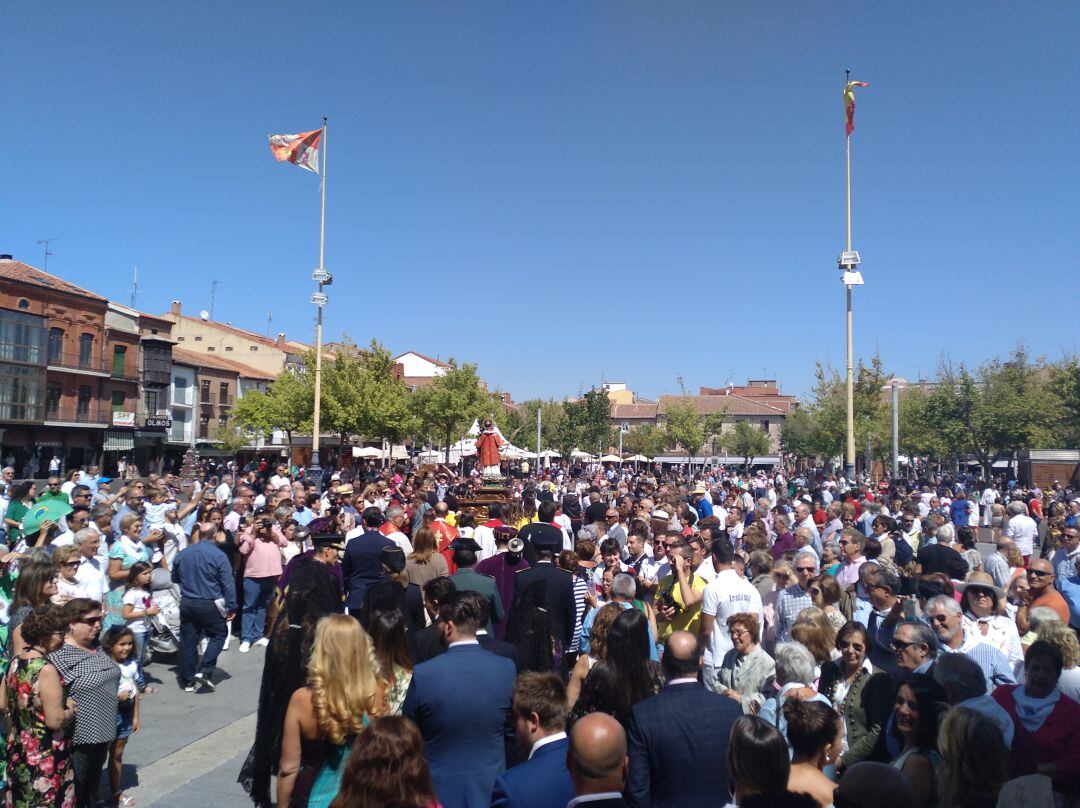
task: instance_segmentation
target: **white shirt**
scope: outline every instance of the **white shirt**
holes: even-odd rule
[[[475,528],[472,538],[480,545],[480,550],[477,554],[477,562],[482,561],[495,555],[497,551],[497,547],[494,535],[494,529],[484,525],[480,525]]]
[[[710,554],[694,572],[695,575],[704,579],[707,584],[711,583],[716,580],[718,574],[713,563],[711,555]]]
[[[397,545],[407,555],[413,553],[413,547],[408,537],[403,533],[399,531],[391,533],[386,536]]]
[[[223,505],[228,502],[231,492],[230,486],[226,483],[222,482],[215,490],[215,499],[219,505]]]
[[[105,565],[97,558],[88,559],[83,557],[75,576],[75,580],[88,598],[102,602],[106,588]]]
[[[733,646],[728,632],[727,619],[737,613],[748,612],[756,614],[760,622],[763,606],[760,594],[755,586],[731,568],[717,573],[715,581],[707,585],[703,593],[702,614],[715,617],[709,643],[704,653],[704,664],[716,666],[720,664],[724,656]]]
[[[1037,525],[1031,517],[1023,514],[1018,514],[1009,518],[1004,533],[1006,537],[1012,539],[1020,552],[1024,556],[1030,556],[1033,552],[1033,547],[1037,532]]]
[[[271,489],[275,491],[279,490],[282,486],[286,486],[290,485],[290,480],[286,477],[275,474],[270,477],[269,484]]]

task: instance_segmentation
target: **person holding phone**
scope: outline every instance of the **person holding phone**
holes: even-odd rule
[[[260,509],[254,514],[252,522],[240,533],[238,545],[239,554],[244,558],[243,590],[244,600],[240,653],[247,653],[252,645],[265,646],[270,643],[264,636],[268,604],[276,583],[282,572],[282,549],[288,545],[288,539],[275,523],[271,513],[265,509]]]

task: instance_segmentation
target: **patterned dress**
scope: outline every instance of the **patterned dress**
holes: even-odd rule
[[[39,692],[38,675],[47,662],[45,658],[23,659],[16,657],[12,662],[6,679],[7,705],[12,726],[7,745],[10,808],[71,808],[75,803],[74,773],[70,762],[70,744],[65,730],[51,731],[46,725]],[[65,687],[62,699],[66,702],[67,692]]]

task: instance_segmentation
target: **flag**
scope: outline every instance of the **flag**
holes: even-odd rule
[[[323,132],[322,128],[297,134],[269,135],[270,149],[275,159],[280,162],[286,161],[317,174],[319,173],[319,151]]]
[[[868,87],[868,83],[857,81],[848,81],[845,86],[843,93],[843,97],[846,114],[846,135],[850,136],[854,129],[855,98],[853,88],[856,87]]]

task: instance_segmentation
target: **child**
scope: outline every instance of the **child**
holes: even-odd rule
[[[114,626],[106,632],[100,644],[120,668],[120,682],[118,692],[117,737],[109,746],[108,772],[113,805],[129,806],[134,804],[134,800],[124,795],[120,789],[124,750],[129,736],[139,731],[139,691],[137,683],[138,665],[133,656],[135,638],[131,629],[121,626]]]
[[[152,565],[146,562],[137,562],[130,568],[122,599],[123,609],[123,617],[127,623],[126,627],[132,632],[134,647],[133,660],[141,665],[147,632],[149,628],[149,618],[160,613],[160,607],[153,603],[149,589],[152,571]]]
[[[157,529],[162,529],[165,524],[165,512],[171,508],[175,509],[175,504],[168,501],[169,495],[165,488],[151,488],[148,493],[147,502],[144,503],[144,533]]]
[[[80,565],[82,556],[78,548],[72,545],[57,547],[53,555],[53,562],[57,566],[59,573],[57,581],[57,593],[50,598],[53,605],[62,606],[72,599],[85,597],[84,591],[75,577]]]

